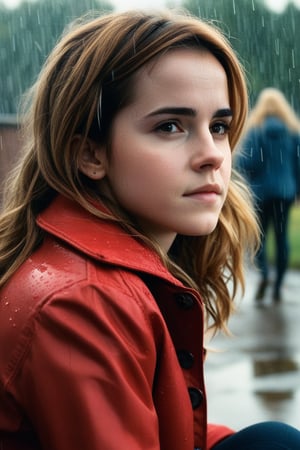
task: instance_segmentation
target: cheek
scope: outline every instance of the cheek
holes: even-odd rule
[[[226,156],[224,160],[223,167],[223,174],[224,182],[227,186],[228,185],[231,177],[232,169],[232,153],[230,149],[226,152]]]
[[[147,200],[153,195],[157,189],[158,179],[162,177],[161,168],[157,160],[157,157],[151,157],[150,155],[140,154],[139,149],[135,151],[125,152],[115,152],[115,154],[107,174],[110,184],[119,202],[123,204],[123,206],[127,207],[133,203]]]

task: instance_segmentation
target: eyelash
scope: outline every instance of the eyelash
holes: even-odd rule
[[[181,133],[183,130],[183,128],[179,125],[178,121],[174,120],[169,120],[161,123],[155,127],[155,131],[156,131],[168,134],[174,134],[174,132],[167,130],[166,129],[167,126],[174,126],[178,129],[176,131],[177,133],[179,129]]]
[[[184,128],[175,120],[170,120],[163,122],[158,125],[155,127],[155,131],[156,131],[168,134],[173,134],[177,132],[183,132]],[[218,121],[220,122],[215,122],[210,128],[211,132],[221,136],[228,134],[228,133],[230,129],[230,124],[226,122],[222,121]],[[216,131],[216,128],[220,128],[222,127],[224,131],[220,133],[220,131]],[[170,128],[171,126],[172,127],[175,126],[177,130],[175,131],[171,131]],[[167,131],[166,127],[169,127]]]
[[[225,135],[229,132],[230,128],[230,124],[229,124],[226,122],[215,122],[210,128],[212,132],[216,132],[216,134],[221,135]],[[224,132],[220,133],[213,130],[217,127],[222,127]]]

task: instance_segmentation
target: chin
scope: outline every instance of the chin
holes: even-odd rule
[[[213,215],[206,217],[204,217],[204,221],[202,218],[202,222],[200,227],[203,232],[202,231],[201,235],[207,235],[213,232],[217,226],[217,225],[219,221],[219,214],[213,214]]]
[[[201,224],[201,227],[196,227],[193,229],[191,228],[184,233],[179,233],[182,234],[183,234],[191,236],[205,236],[210,234],[214,231],[216,227],[218,222],[216,222],[214,221],[213,223]]]
[[[214,226],[208,227],[202,232],[199,233],[199,236],[205,236],[210,234],[215,230],[216,226],[216,223]]]

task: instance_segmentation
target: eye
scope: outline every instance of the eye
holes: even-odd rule
[[[183,132],[183,128],[177,123],[179,122],[172,120],[174,121],[169,120],[171,121],[166,121],[162,123],[161,123],[154,129],[157,131],[164,133],[171,134]]]
[[[211,132],[218,135],[227,135],[230,129],[230,125],[226,122],[215,122],[211,127]]]

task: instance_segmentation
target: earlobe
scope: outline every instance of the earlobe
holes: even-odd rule
[[[76,135],[73,139],[72,144],[76,153],[78,153],[78,170],[89,178],[93,180],[99,180],[103,178],[106,174],[106,165],[105,148],[101,145],[93,140],[89,138],[83,140],[81,135]]]

